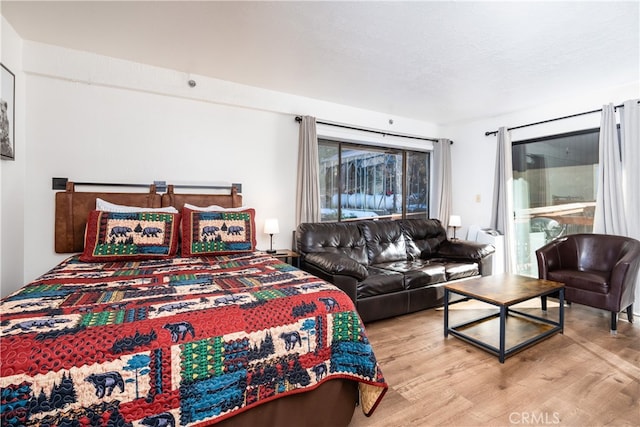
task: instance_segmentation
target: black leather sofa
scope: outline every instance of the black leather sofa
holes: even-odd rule
[[[495,248],[491,245],[461,240],[449,241],[444,228],[437,219],[407,219],[403,220],[370,220],[334,223],[302,223],[296,230],[296,242],[301,268],[336,285],[350,296],[355,303],[361,318],[365,322],[396,316],[442,305],[444,294],[443,284],[456,280],[491,274],[492,258]]]

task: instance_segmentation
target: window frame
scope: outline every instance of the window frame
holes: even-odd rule
[[[337,219],[323,219],[321,214],[321,222],[349,222],[370,219],[405,219],[409,217],[417,217],[422,215],[426,218],[429,218],[430,200],[431,194],[432,150],[428,149],[421,150],[419,149],[392,145],[370,144],[363,141],[348,141],[330,136],[324,136],[318,135],[318,151],[323,146],[329,146],[333,145],[337,147],[338,162],[337,167],[338,174],[337,179],[338,183],[337,200]],[[393,154],[401,156],[402,177],[401,182],[401,190],[402,204],[400,213],[393,213],[371,217],[344,218],[343,213],[341,184],[343,177],[341,176],[343,163],[343,153],[344,149],[363,150],[374,152],[377,151],[386,154]],[[409,153],[418,153],[426,156],[426,173],[425,175],[426,187],[425,203],[426,207],[425,212],[413,213],[408,212],[408,194],[409,178],[407,169],[409,166],[408,161]],[[319,168],[319,180],[324,179]],[[325,204],[321,200],[321,205]]]

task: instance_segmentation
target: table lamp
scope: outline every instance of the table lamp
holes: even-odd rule
[[[273,248],[273,235],[279,233],[279,228],[278,219],[272,218],[265,220],[264,227],[264,233],[270,235],[270,249],[265,252],[272,254],[277,252]]]
[[[449,219],[449,226],[453,228],[453,236],[452,240],[454,241],[457,240],[456,236],[456,232],[457,228],[461,227],[461,217],[458,215],[451,215]]]

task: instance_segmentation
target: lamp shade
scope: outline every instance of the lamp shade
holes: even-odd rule
[[[274,218],[269,218],[271,219],[266,219],[264,225],[264,233],[267,234],[278,234],[279,232],[279,228],[278,219]]]
[[[449,223],[448,225],[452,227],[460,227],[461,225],[461,217],[458,215],[451,215],[449,219]]]

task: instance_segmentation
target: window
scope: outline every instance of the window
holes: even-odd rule
[[[537,277],[537,262],[535,256],[535,250],[553,239],[563,235],[592,232],[596,198],[599,157],[599,128],[516,142],[512,145],[514,206],[516,241],[517,273]]]
[[[428,212],[429,182],[429,153],[393,148],[373,147],[323,139],[319,139],[319,147],[321,210],[321,221],[338,221],[354,219],[381,217],[391,218],[426,217]]]

